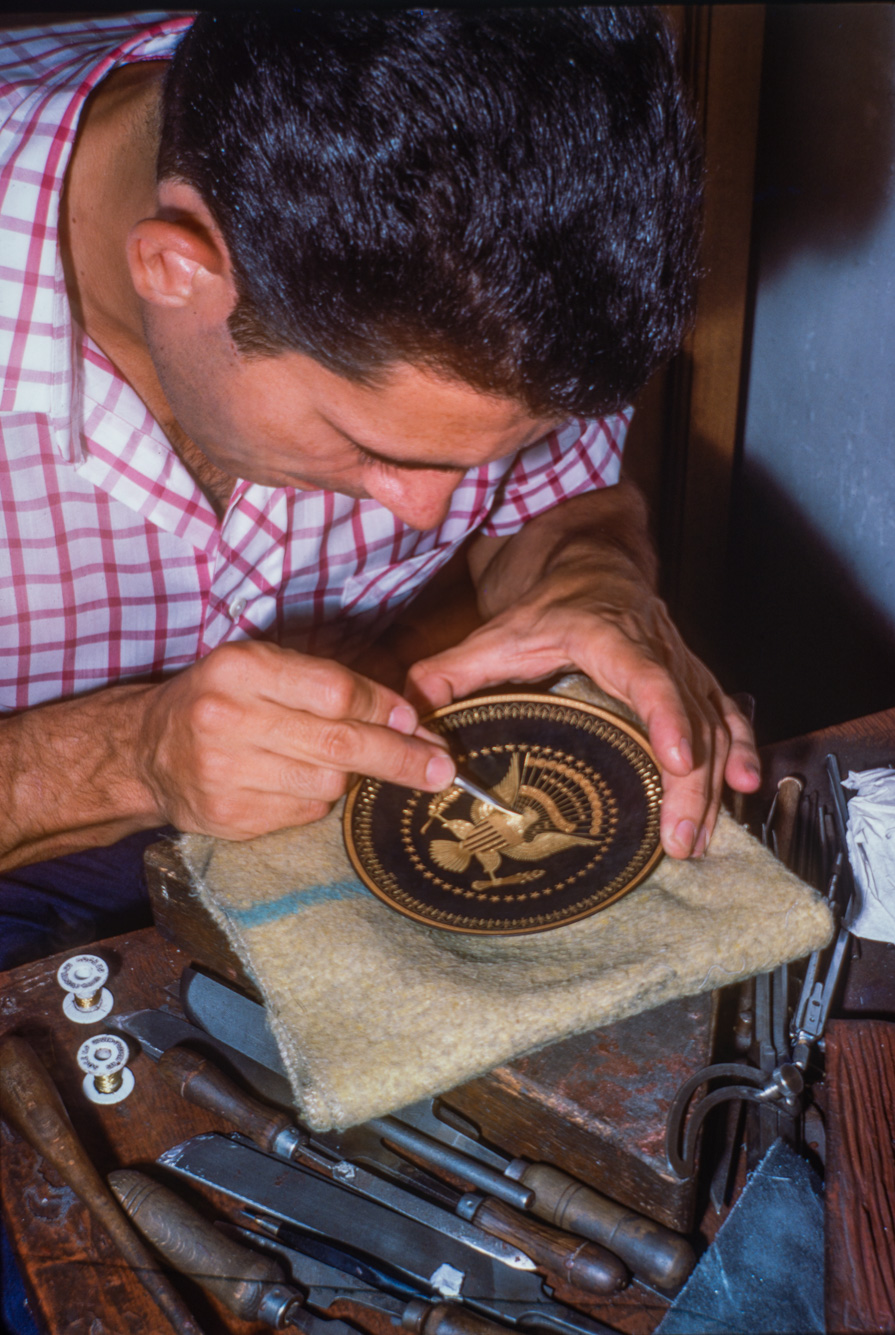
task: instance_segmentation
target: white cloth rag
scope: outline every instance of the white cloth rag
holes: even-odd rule
[[[858,937],[895,943],[895,768],[876,768],[860,772],[850,772],[843,781],[843,788],[857,792],[848,802],[847,842],[849,859],[856,884],[857,894],[846,916],[845,924]]]

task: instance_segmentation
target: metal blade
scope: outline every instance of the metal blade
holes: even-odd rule
[[[380,1289],[404,1301],[423,1296],[418,1288],[397,1280],[383,1270],[334,1246],[331,1242],[316,1235],[301,1233],[297,1227],[271,1218],[249,1208],[241,1212],[240,1217],[250,1222],[254,1227],[244,1229],[255,1239],[276,1243],[288,1253],[294,1277],[306,1289],[315,1284],[328,1288],[332,1286],[363,1291]]]
[[[408,1282],[425,1286],[423,1290],[454,1298],[461,1291],[532,1300],[541,1296],[541,1282],[529,1257],[472,1225],[358,1168],[357,1177],[368,1178],[363,1196],[297,1165],[267,1155],[239,1139],[207,1133],[173,1148],[159,1157],[159,1164],[193,1180],[200,1181],[267,1214],[332,1239],[351,1253],[379,1259]]]
[[[440,1139],[423,1132],[394,1116],[371,1119],[358,1130],[363,1137],[376,1137],[424,1161],[428,1166],[454,1175],[489,1195],[505,1202],[519,1211],[530,1207],[534,1197],[533,1191],[484,1163],[479,1159],[446,1144]],[[356,1157],[346,1151],[352,1137],[350,1133],[327,1133],[319,1137],[322,1144],[339,1151],[347,1157]],[[381,1144],[378,1152],[374,1143],[364,1152],[375,1160],[384,1148]]]
[[[220,1037],[232,1047],[289,1081],[276,1041],[268,1025],[265,1008],[235,989],[191,967],[186,967],[181,976],[181,1004],[188,1019],[208,1032]]]
[[[238,1050],[214,1033],[199,1028],[178,1016],[162,1010],[143,1010],[116,1017],[114,1026],[137,1039],[146,1053],[155,1061],[169,1048],[182,1043],[212,1058],[221,1059],[263,1098],[281,1107],[293,1108],[291,1089],[285,1076],[256,1060],[242,1049]]]
[[[375,1133],[362,1124],[345,1132],[310,1133],[312,1145],[381,1175],[404,1189],[419,1193],[435,1204],[452,1212],[457,1210],[464,1193],[427,1172],[416,1164],[411,1164],[386,1148]]]
[[[436,1100],[427,1099],[399,1108],[392,1116],[422,1131],[445,1144],[456,1148],[503,1173],[510,1163],[510,1157],[490,1148],[481,1142],[477,1129],[471,1121]]]
[[[453,785],[469,795],[509,815],[518,816],[519,812],[481,786],[467,775],[458,769],[455,773]]]

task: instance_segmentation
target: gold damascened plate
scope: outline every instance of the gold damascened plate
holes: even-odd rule
[[[413,919],[452,931],[485,934],[515,934],[542,931],[586,917],[625,895],[650,871],[660,857],[659,827],[661,790],[658,768],[645,738],[628,722],[597,707],[549,695],[513,694],[469,699],[440,709],[425,720],[426,726],[444,736],[461,771],[517,812],[512,816],[454,787],[433,794],[365,778],[352,789],[345,807],[344,832],[348,854],[363,882],[387,904]]]

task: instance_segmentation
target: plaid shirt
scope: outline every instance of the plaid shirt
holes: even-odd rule
[[[333,493],[237,483],[223,520],[219,519],[147,408],[96,344],[73,322],[57,240],[60,193],[81,110],[89,93],[111,69],[126,62],[167,58],[190,19],[140,14],[139,19],[103,18],[5,34],[0,65],[0,710],[13,711],[124,681],[155,679],[184,667],[228,640],[264,636],[309,652],[348,659],[438,570],[471,532],[508,535],[564,498],[616,482],[629,412],[599,421],[574,420],[515,456],[468,471],[455,493],[449,515],[437,529],[421,532],[408,528],[378,503]]]

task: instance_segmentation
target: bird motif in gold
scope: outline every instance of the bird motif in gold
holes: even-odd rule
[[[471,820],[449,817],[445,813],[457,796],[456,792],[439,793],[430,801],[423,835],[435,819],[454,839],[431,839],[430,850],[431,859],[446,871],[464,873],[474,857],[488,877],[488,881],[472,883],[474,890],[538,879],[544,875],[542,868],[499,878],[496,874],[504,857],[530,864],[537,863],[575,845],[595,843],[594,832],[586,834],[573,833],[577,823],[565,817],[551,794],[536,784],[522,782],[528,767],[528,755],[520,766],[519,753],[514,753],[507,774],[490,792],[517,811],[510,814],[479,799],[472,801]],[[599,814],[591,802],[589,814],[599,823]]]

